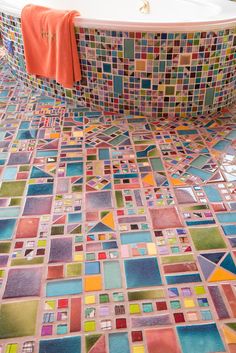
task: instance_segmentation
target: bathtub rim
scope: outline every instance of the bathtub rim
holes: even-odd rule
[[[139,22],[131,21],[129,22],[92,19],[85,18],[77,16],[74,21],[76,27],[88,28],[92,28],[104,30],[110,30],[126,32],[156,32],[154,33],[163,32],[167,33],[180,32],[198,32],[212,30],[222,30],[234,27],[236,27],[236,17],[225,20],[206,21],[192,22],[167,22],[163,23],[153,22]],[[21,9],[16,7],[14,8],[8,5],[7,2],[0,0],[0,12],[17,18],[21,18]]]

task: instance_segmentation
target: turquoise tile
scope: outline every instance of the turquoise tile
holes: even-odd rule
[[[18,168],[16,167],[7,167],[4,172],[3,176],[3,180],[15,180],[16,178],[16,176]]]
[[[236,225],[232,224],[228,225],[222,225],[222,229],[223,229],[225,235],[227,236],[236,235]]]
[[[184,275],[170,275],[166,276],[166,280],[168,285],[177,284],[191,283],[196,282],[200,282],[202,281],[200,275],[198,274],[188,274]]]
[[[220,193],[216,187],[209,185],[205,186],[203,186],[203,188],[210,202],[221,202],[222,200],[222,198]]]
[[[109,160],[110,156],[109,153],[109,149],[99,149],[98,154],[99,152],[99,160]]]
[[[121,236],[121,242],[122,244],[126,244],[145,243],[152,242],[152,236],[150,232],[148,231],[143,231],[137,232],[137,231],[135,232],[131,232],[121,233],[120,238]]]
[[[107,73],[111,73],[111,64],[107,63],[103,63],[103,72]]]
[[[129,342],[128,337],[128,333],[123,332],[121,333],[113,333],[109,334],[108,338],[109,344],[109,353],[130,353]]]
[[[207,88],[206,91],[204,103],[204,105],[209,106],[207,105],[212,105],[214,102],[215,89],[213,88]]]
[[[142,87],[141,85],[142,89],[150,89],[151,87],[151,80],[147,79],[143,79],[142,82]]]
[[[123,94],[123,80],[122,76],[118,76],[114,75],[113,78],[113,87],[114,93],[119,94]]]
[[[208,157],[210,156],[200,155],[190,163],[192,167],[193,166],[198,168],[202,168],[210,158]]]
[[[77,162],[73,163],[68,163],[67,165],[66,172],[66,176],[78,176],[83,175],[83,162]]]
[[[42,195],[52,195],[53,193],[53,183],[46,183],[42,184],[33,184],[29,185],[27,193],[27,195],[31,196]]]
[[[118,289],[122,288],[122,279],[120,265],[118,261],[107,261],[103,263],[104,269],[104,281],[105,289],[107,290],[114,289]]]
[[[39,343],[39,353],[82,353],[81,346],[81,337],[77,336],[72,336],[74,337],[66,337],[54,339],[40,340]]]
[[[215,149],[219,151],[222,151],[230,145],[230,141],[226,140],[222,140],[218,142],[212,147]]]
[[[187,170],[187,172],[195,176],[199,177],[204,181],[206,181],[212,177],[212,173],[209,172],[205,170],[198,169],[194,167],[189,167]]]
[[[14,230],[15,228],[16,223],[16,219],[3,219],[5,220],[0,220],[0,240],[5,240],[12,239]]]
[[[134,39],[124,39],[124,58],[129,59],[134,59]]]
[[[182,353],[197,353],[226,352],[223,342],[221,338],[218,330],[216,324],[209,323],[211,324],[206,324],[186,326],[178,326],[177,331],[180,341],[182,348]]]
[[[48,282],[46,286],[46,296],[49,297],[59,296],[72,295],[78,294],[82,293],[82,280],[80,279],[74,279],[72,280],[64,280],[52,282]]]
[[[228,213],[230,212],[227,212],[223,213],[217,213],[216,216],[219,222],[222,223],[229,223],[236,222],[236,212]]]

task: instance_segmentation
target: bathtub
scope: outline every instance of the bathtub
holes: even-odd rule
[[[65,89],[53,80],[26,74],[20,20],[21,9],[27,2],[64,10],[65,6],[64,0],[37,0],[33,1],[19,0],[0,1],[0,26],[9,64],[13,74],[27,86],[40,89],[46,94],[67,99],[71,99],[80,105],[117,113],[141,115],[155,117],[178,116],[184,117],[202,115],[219,110],[235,101],[236,73],[236,3],[226,0],[150,0],[150,13],[143,14],[139,10],[143,3],[139,0],[68,0],[65,8],[78,10],[81,15],[75,19],[76,37],[82,72],[82,80],[74,85],[73,89]]]

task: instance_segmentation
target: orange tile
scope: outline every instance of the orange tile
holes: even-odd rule
[[[94,276],[89,276],[85,277],[85,291],[97,291],[102,289],[102,277],[101,275],[98,275]]]

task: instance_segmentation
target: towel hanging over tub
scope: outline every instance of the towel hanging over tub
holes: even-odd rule
[[[45,7],[32,5],[27,5],[22,9],[21,19],[21,23],[23,38],[26,63],[26,69],[28,73],[49,78],[54,79],[65,88],[72,88],[74,82],[81,80],[81,75],[80,66],[74,28],[74,17],[80,14],[76,11],[65,11],[50,9]]]

